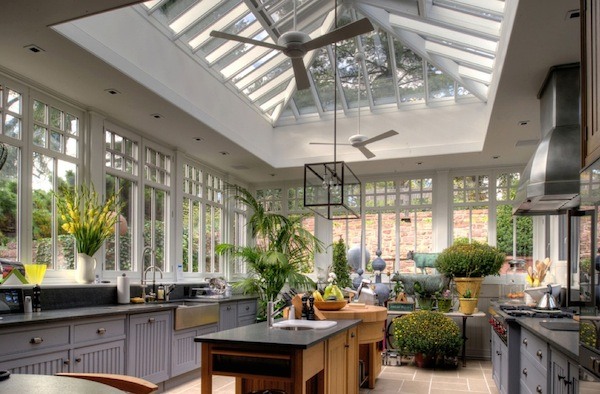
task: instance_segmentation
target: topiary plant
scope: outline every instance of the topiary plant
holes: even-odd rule
[[[437,258],[435,266],[439,272],[450,278],[454,278],[459,277],[463,278],[474,277],[482,277],[490,275],[498,275],[506,256],[496,248],[484,243],[474,241],[470,242],[461,240],[455,242],[453,245],[443,250]]]
[[[350,267],[348,264],[346,246],[341,236],[340,239],[334,244],[333,251],[333,264],[332,269],[336,276],[337,284],[342,290],[346,287],[351,287],[352,283],[350,277]]]
[[[438,312],[422,310],[394,319],[394,326],[393,331],[395,344],[396,348],[406,352],[415,354],[420,353],[430,356],[440,356],[453,357],[457,355],[462,345],[462,340],[460,330],[457,324],[450,318]]]

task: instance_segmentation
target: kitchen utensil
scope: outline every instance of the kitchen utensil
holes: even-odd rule
[[[559,309],[559,307],[558,303],[555,298],[552,294],[553,288],[552,290],[552,285],[548,285],[547,287],[547,291],[542,297],[538,303],[536,307],[536,309],[545,310],[552,310]]]

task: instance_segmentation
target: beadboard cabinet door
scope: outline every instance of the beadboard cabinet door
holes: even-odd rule
[[[121,374],[125,374],[125,340],[121,340],[100,344],[73,349],[73,353],[72,372],[81,373],[96,373]]]
[[[70,366],[71,362],[68,349],[62,351],[54,352],[27,357],[20,358],[16,358],[10,361],[0,362],[0,370],[9,370],[14,374],[28,374],[51,375],[62,372],[70,372]]]
[[[201,347],[199,343],[194,342],[194,338],[201,335],[218,332],[218,324],[211,324],[180,331],[174,331],[172,345],[172,356],[171,377],[179,375],[201,367]]]
[[[171,350],[171,337],[172,333],[171,312],[167,312],[147,313],[131,315],[129,321],[127,356],[127,374],[131,376],[142,378],[154,383],[159,383],[169,379],[169,370]]]

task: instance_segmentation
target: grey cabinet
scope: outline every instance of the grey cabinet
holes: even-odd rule
[[[249,300],[245,300],[224,302],[220,303],[220,311],[219,330],[225,330],[255,323],[256,319],[256,299]]]
[[[526,329],[522,328],[521,333],[520,368],[521,369],[520,380],[521,393],[548,393],[548,388],[547,380],[548,372],[547,374],[548,358],[549,352],[547,343]]]
[[[578,362],[569,358],[555,349],[551,348],[550,370],[551,386],[551,394],[576,394],[579,392],[578,383],[579,370],[578,366]]]
[[[508,394],[508,361],[509,357],[508,352],[508,347],[498,336],[492,329],[491,332],[491,349],[492,373],[492,377],[500,393],[504,394]]]
[[[93,373],[100,373],[125,374],[125,315],[106,319],[90,319],[74,324],[73,337],[73,341],[75,345],[71,365],[72,372]]]
[[[173,331],[172,352],[171,377],[176,376],[201,367],[201,345],[193,341],[196,336],[212,333],[218,331],[218,324],[210,324],[185,330],[177,331]]]
[[[171,352],[169,339],[172,334],[171,311],[148,313],[130,315],[127,342],[127,367],[126,372],[128,375],[142,378],[154,383],[159,383],[167,380],[169,376],[170,356]]]

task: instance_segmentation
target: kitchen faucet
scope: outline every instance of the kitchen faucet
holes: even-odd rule
[[[152,286],[152,290],[151,295],[156,296],[156,270],[160,271],[161,280],[163,277],[163,271],[159,267],[155,265],[155,251],[150,247],[144,247],[142,254],[142,268],[144,263],[144,257],[148,252],[150,255],[150,266],[145,269],[140,270],[142,275],[141,278],[142,298],[145,300],[146,278],[148,271],[152,269],[153,271]]]
[[[275,302],[271,301],[270,300],[267,304],[267,315],[268,327],[272,329],[274,321],[276,315],[283,311],[283,309],[287,306],[285,305],[275,310]]]

